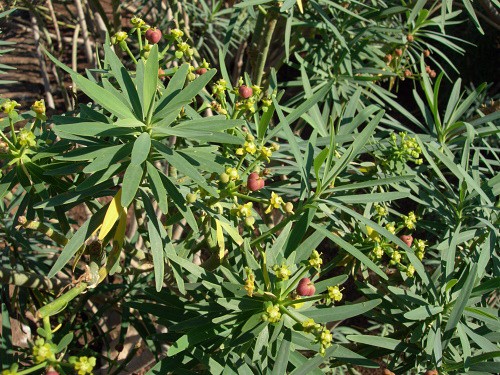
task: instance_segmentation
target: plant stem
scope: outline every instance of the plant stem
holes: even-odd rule
[[[259,203],[266,203],[269,201],[265,200],[266,199],[252,197],[247,195],[236,192],[233,192],[232,195],[243,199]]]
[[[274,31],[278,20],[276,12],[268,12],[268,20],[265,26],[264,33],[259,46],[256,68],[253,73],[253,81],[255,85],[259,86],[261,85],[264,72],[265,65],[271,42]]]
[[[38,370],[46,367],[48,363],[49,362],[45,361],[37,365],[21,371],[16,372],[16,375],[22,375],[31,373]]]
[[[14,124],[12,119],[9,116],[9,126],[10,124],[11,133],[14,144],[17,144],[17,136],[15,132]]]
[[[308,302],[315,301],[323,299],[327,297],[327,295],[317,295],[309,297],[293,300],[283,302],[283,306],[287,306],[296,304]]]
[[[286,306],[280,305],[279,304],[280,312],[281,310],[282,314],[287,315],[295,321],[300,324],[302,324],[302,321],[285,307]]]

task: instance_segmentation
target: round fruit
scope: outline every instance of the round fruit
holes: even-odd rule
[[[427,370],[425,373],[425,375],[438,375],[438,371],[435,369],[431,370]]]
[[[46,372],[45,374],[48,375],[59,375],[59,371],[58,373],[53,367],[49,367]]]
[[[408,69],[407,68],[404,72],[404,76],[407,77],[407,78],[412,76],[412,72]]]
[[[407,38],[408,42],[412,43],[413,41],[414,43],[414,39],[413,35],[409,34],[408,33]]]
[[[205,74],[207,71],[207,69],[205,68],[198,68],[195,72],[197,73],[195,74],[201,75]]]
[[[399,237],[408,247],[412,247],[411,246],[413,242],[413,237],[410,235],[403,235]]]
[[[154,44],[158,43],[162,36],[162,34],[160,30],[156,28],[151,28],[147,30],[145,34],[146,39],[149,43]]]
[[[313,296],[316,290],[314,285],[309,278],[302,278],[299,282],[296,291],[299,296]]]
[[[159,68],[158,73],[159,80],[160,79],[162,80],[165,79],[165,73],[163,69]]]
[[[401,57],[403,53],[402,49],[395,49],[395,54],[400,57]]]
[[[429,75],[431,78],[435,78],[436,76],[436,72],[433,70],[431,70],[429,74]]]
[[[423,51],[423,53],[425,57],[429,57],[430,55],[430,51],[427,49]]]
[[[245,85],[241,85],[238,90],[239,94],[243,99],[247,99],[251,97],[253,94],[253,89]]]
[[[257,172],[252,172],[249,176],[247,180],[247,188],[251,191],[253,192],[262,189],[265,185],[265,180],[261,178]]]

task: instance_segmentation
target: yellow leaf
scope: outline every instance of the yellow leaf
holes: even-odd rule
[[[303,9],[302,0],[297,0],[297,4],[299,8],[299,10],[301,13],[302,15],[303,13]]]
[[[110,203],[108,208],[99,233],[98,239],[102,241],[111,230],[120,216],[120,214],[122,211],[121,201],[121,197],[122,189],[120,189]]]
[[[220,221],[216,219],[216,233],[217,241],[219,248],[219,259],[223,259],[223,258],[225,254],[225,248],[224,237],[222,227]]]

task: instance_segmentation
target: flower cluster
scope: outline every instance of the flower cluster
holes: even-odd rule
[[[255,276],[250,268],[246,267],[245,270],[247,277],[245,281],[244,289],[246,290],[248,296],[252,298],[255,287]]]
[[[52,362],[56,360],[55,356],[56,350],[55,345],[47,342],[42,338],[38,338],[35,342],[35,344],[32,350],[33,357],[35,358],[35,363],[41,363],[45,361],[49,361]]]
[[[317,250],[313,250],[310,256],[309,261],[310,266],[311,266],[319,271],[323,262],[321,255]]]
[[[92,375],[92,371],[96,364],[96,358],[94,357],[89,357],[83,356],[81,357],[70,357],[69,359],[70,365],[71,363],[74,367],[74,368],[78,375],[84,375],[88,374]]]
[[[279,265],[275,265],[273,268],[277,278],[281,280],[288,280],[291,275],[291,271],[286,264],[282,263],[284,264]]]
[[[270,323],[276,323],[280,321],[282,315],[280,311],[280,305],[276,304],[268,303],[265,311],[262,315],[262,319],[263,321],[267,321]]]
[[[326,289],[328,290],[328,295],[330,300],[337,302],[341,301],[343,297],[343,295],[339,287],[340,286],[330,286]]]
[[[332,345],[333,336],[331,332],[328,328],[324,327],[317,323],[312,319],[307,319],[302,322],[302,328],[304,332],[313,334],[316,336],[316,340],[320,345],[320,349],[319,351],[320,355],[324,356],[327,348]]]

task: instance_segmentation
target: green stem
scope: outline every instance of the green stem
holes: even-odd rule
[[[276,12],[270,12],[268,15],[268,19],[261,42],[259,46],[256,69],[253,73],[253,81],[257,87],[261,85],[264,72],[265,65],[267,58],[273,34],[278,20]]]
[[[128,44],[125,44],[125,51],[137,66],[138,62],[128,46]]]
[[[287,315],[295,321],[300,324],[302,324],[302,322],[294,313],[290,312],[287,308],[282,305],[279,305],[280,311],[283,313],[281,314]]]
[[[27,229],[35,230],[45,235],[50,238],[60,246],[64,246],[68,243],[68,239],[60,233],[56,232],[51,228],[41,222],[28,220],[24,216],[20,216],[18,220],[21,226]]]
[[[15,150],[16,148],[14,144],[7,138],[3,132],[4,131],[0,131],[0,137],[8,144],[10,149]]]
[[[138,43],[139,47],[139,51],[142,51],[143,48],[142,41],[141,29],[138,26],[136,30],[137,31]]]
[[[14,124],[11,118],[9,116],[9,123],[11,131],[12,137],[14,144],[17,144],[17,137],[15,131]]]
[[[262,270],[265,283],[266,291],[270,291],[271,290],[271,286],[269,274],[267,268],[267,256],[265,251],[258,248],[258,250],[261,256],[262,262]]]
[[[246,200],[255,202],[260,203],[267,203],[268,201],[264,199],[260,198],[253,197],[243,194],[236,192],[232,192],[232,195]]]
[[[46,337],[45,337],[48,341],[52,341],[52,331],[50,323],[50,318],[47,316],[43,318],[43,324],[46,335]]]
[[[283,306],[287,306],[296,304],[308,302],[315,301],[323,299],[327,297],[326,293],[325,295],[318,295],[305,298],[295,299],[297,300],[291,300],[283,302]]]
[[[43,368],[45,368],[48,364],[47,360],[33,367],[20,371],[16,372],[16,375],[22,375],[31,373]]]

